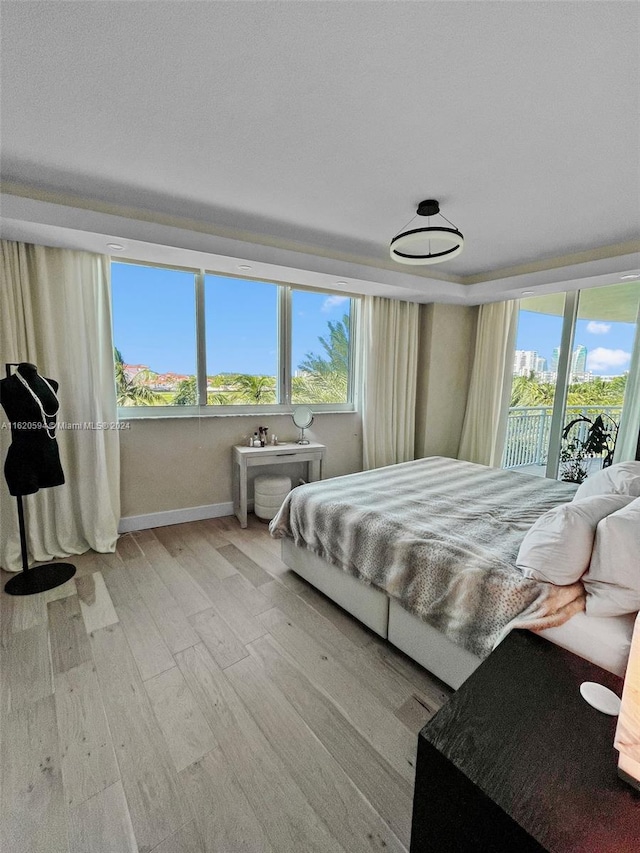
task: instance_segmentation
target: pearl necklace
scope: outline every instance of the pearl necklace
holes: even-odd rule
[[[58,409],[53,413],[50,414],[45,412],[44,407],[40,399],[22,376],[18,370],[15,375],[34,399],[40,409],[43,425],[49,438],[53,440],[55,437],[55,425],[49,426],[48,420],[54,417]],[[58,398],[55,391],[47,379],[35,373],[47,386],[53,395],[58,404]]]

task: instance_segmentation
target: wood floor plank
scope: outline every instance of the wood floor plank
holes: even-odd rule
[[[211,608],[209,610],[191,617],[191,623],[218,664],[223,669],[248,656],[246,648],[237,638],[224,620],[220,617],[215,609]]]
[[[64,802],[54,702],[53,696],[47,696],[3,717],[3,730],[1,760],[3,782],[0,797],[0,850],[13,853],[69,853],[66,807]]]
[[[259,588],[254,587],[242,574],[238,573],[230,577],[224,579],[220,582],[223,587],[231,592],[247,609],[250,614],[254,616],[266,611],[274,605],[263,595]]]
[[[365,649],[372,641],[374,633],[322,593],[312,587],[299,594],[301,598],[329,621],[354,644]]]
[[[268,853],[273,850],[269,841],[223,753],[219,747],[184,770],[180,775],[195,813],[200,836],[203,841],[205,853],[215,853],[228,850],[237,853]]]
[[[304,671],[318,688],[331,698],[353,724],[394,768],[409,781],[413,783],[415,768],[416,738],[390,711],[379,703],[373,693],[357,680],[315,640],[278,610],[273,609],[257,617]]]
[[[344,851],[315,813],[268,742],[203,644],[176,654],[176,660],[204,713],[224,754],[259,821],[278,853],[288,853],[326,851]]]
[[[434,716],[438,709],[425,704],[422,697],[416,695],[411,697],[405,701],[401,707],[395,711],[395,715],[417,736],[426,723]]]
[[[70,810],[70,845],[71,853],[139,853],[122,784],[118,781],[95,795],[90,799]]]
[[[93,632],[91,636],[91,645],[105,708],[135,834],[141,853],[147,853],[191,819],[192,815],[182,787],[167,752],[167,748],[121,626],[116,624]]]
[[[47,605],[50,642],[51,646],[51,656],[54,674],[62,673],[92,659],[89,641],[86,632],[78,597],[74,595],[53,601]]]
[[[138,543],[131,533],[126,533],[120,536],[116,544],[116,553],[124,563],[132,559],[137,559],[142,556],[142,552]]]
[[[205,538],[209,542],[212,547],[217,548],[221,547],[228,543],[223,532],[218,525],[216,525],[214,519],[207,519],[195,522],[191,526],[197,533]]]
[[[309,729],[281,692],[271,683],[263,667],[253,658],[248,658],[230,667],[225,673],[231,684],[254,718],[271,746],[280,758],[316,813],[321,817],[344,848],[352,853],[371,853],[372,849],[384,849],[392,853],[404,853],[405,848],[379,815],[363,797],[346,773],[319,741],[309,737]]]
[[[261,566],[234,544],[230,543],[218,549],[220,554],[232,564],[253,586],[258,587],[273,580],[272,576],[265,571]]]
[[[402,842],[408,847],[410,836],[412,812],[413,786],[392,768],[346,718],[328,697],[317,690],[272,637],[267,636],[249,645],[249,651],[259,659],[273,682],[280,690],[324,746],[341,766]]]
[[[175,663],[169,649],[163,639],[146,605],[139,595],[129,569],[124,567],[111,572],[106,576],[105,581],[140,674],[143,681],[173,667]]]
[[[183,565],[182,557],[189,556],[216,578],[222,579],[236,573],[237,569],[226,560],[212,544],[209,538],[198,530],[197,526],[187,525],[181,525],[188,529],[181,532],[180,547],[175,553],[175,558]],[[158,535],[162,535],[159,528]]]
[[[151,853],[208,853],[212,848],[208,849],[202,839],[195,820],[194,820],[185,825],[155,848]],[[216,853],[223,853],[223,848],[216,848]],[[231,851],[235,848],[227,848]]]
[[[163,639],[172,653],[179,651],[200,641],[192,626],[188,622],[186,616],[164,584],[146,559],[146,558],[128,562],[128,570],[136,585],[139,594],[147,606]]]
[[[98,572],[75,579],[82,615],[87,633],[100,629],[117,622],[118,618],[106,586],[102,572]]]
[[[211,730],[185,681],[184,677],[177,666],[145,682],[145,686],[175,768],[179,772],[203,756],[217,745]]]
[[[352,674],[353,678],[361,682],[393,712],[414,694],[415,688],[395,671],[387,666],[377,655],[373,655],[360,645],[355,644],[352,639],[312,605],[308,603],[305,595],[296,596],[277,582],[263,586],[262,591],[284,614],[301,628],[309,633]]]
[[[118,780],[120,775],[106,718],[100,690],[93,663],[87,662],[55,676],[55,702],[65,799],[68,807],[76,807]]]
[[[53,683],[48,636],[48,626],[44,623],[39,623],[28,629],[9,635],[4,648],[0,649],[0,677],[2,685],[2,708],[4,712],[16,711],[53,693]]]
[[[185,615],[189,616],[211,607],[212,602],[204,591],[193,578],[169,552],[161,540],[157,539],[144,543],[144,555],[183,610]]]
[[[2,634],[3,638],[10,634],[25,630],[38,624],[47,623],[47,603],[76,594],[76,586],[73,578],[59,586],[33,595],[21,596],[15,596],[3,593],[1,597],[0,612],[0,620],[2,624]],[[7,573],[2,572],[3,578],[11,576]],[[1,583],[0,590],[5,585]]]
[[[262,524],[259,530],[241,530],[237,528],[226,534],[230,541],[262,568],[283,583],[292,591],[298,593],[310,588],[308,584],[292,571],[282,560],[280,556],[281,548],[280,542],[271,538],[267,529]]]

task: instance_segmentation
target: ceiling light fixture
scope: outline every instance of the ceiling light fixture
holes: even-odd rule
[[[531,295],[535,292],[531,290],[525,290],[521,292],[523,296]]]
[[[347,281],[339,280],[340,281],[336,281],[336,285],[341,286],[347,286],[348,282]]]
[[[627,280],[636,279],[640,277],[640,273],[636,273],[632,274],[624,275],[620,276],[621,280]]]
[[[124,251],[125,247],[121,244],[115,243],[108,243],[106,247],[114,251]]]
[[[390,251],[391,258],[399,263],[411,265],[425,265],[437,263],[454,258],[462,252],[464,245],[464,238],[461,232],[448,220],[440,212],[439,201],[431,199],[420,202],[417,209],[417,215],[429,217],[439,215],[452,227],[430,225],[412,229],[407,226],[391,240]]]
[[[250,265],[246,264],[240,264],[239,266],[238,264],[238,269],[245,270],[251,270],[252,268]]]

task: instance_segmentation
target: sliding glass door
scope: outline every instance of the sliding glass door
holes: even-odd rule
[[[521,301],[511,400],[503,460],[503,467],[580,483],[592,472],[612,463],[625,402],[629,405],[631,387],[640,381],[637,369],[631,370],[634,347],[640,346],[637,331],[640,299],[640,281],[625,283],[575,292],[536,297]]]

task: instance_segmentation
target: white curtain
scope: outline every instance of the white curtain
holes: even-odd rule
[[[474,360],[458,458],[472,462],[498,467],[501,463],[511,390],[514,354],[518,317],[519,302],[517,300],[482,305],[479,312]]]
[[[57,437],[66,484],[24,497],[29,559],[38,561],[95,550],[105,552],[114,550],[120,513],[119,435],[115,426],[117,419],[114,378],[108,257],[90,253],[0,241],[0,378],[5,378],[5,362],[30,362],[37,365],[40,374],[60,382],[58,422],[74,428],[58,428]],[[7,570],[17,571],[21,568],[16,499],[10,495],[4,477],[0,477],[0,565]],[[6,415],[0,409],[0,454],[3,465],[11,440]]]
[[[614,453],[614,463],[635,460],[640,430],[640,309],[639,309],[636,328],[635,343],[627,383],[624,400],[624,406]]]
[[[419,328],[419,304],[368,296],[364,298],[361,310],[362,344],[362,359],[363,463],[365,470],[413,460],[415,448],[416,389]]]

